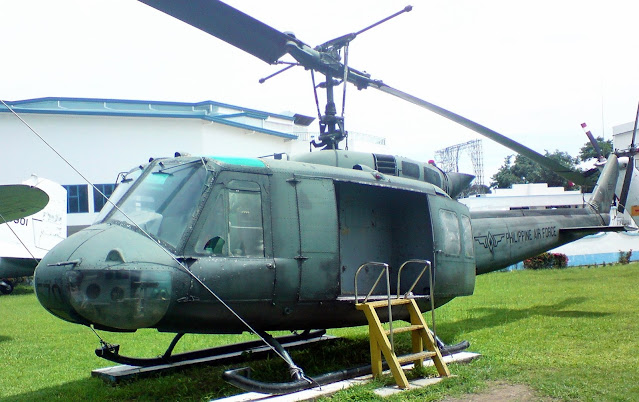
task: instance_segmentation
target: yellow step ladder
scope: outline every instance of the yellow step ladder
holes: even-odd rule
[[[401,388],[408,388],[409,384],[401,365],[412,361],[415,367],[422,367],[424,359],[428,358],[432,359],[440,377],[449,377],[450,373],[433,337],[415,300],[407,297],[421,276],[421,274],[404,297],[400,299],[399,292],[400,287],[399,278],[402,268],[407,264],[413,262],[425,263],[425,269],[430,267],[430,262],[423,260],[410,260],[403,264],[398,273],[398,298],[392,299],[389,292],[387,300],[373,301],[367,301],[385,270],[387,279],[387,289],[389,286],[388,265],[381,263],[367,263],[359,267],[379,265],[384,268],[368,295],[362,303],[358,303],[357,286],[355,286],[356,300],[356,305],[357,310],[363,311],[369,323],[369,330],[372,373],[374,377],[382,374],[382,354],[386,361],[397,384]],[[395,333],[411,332],[412,344],[412,353],[404,356],[396,356],[392,339]],[[393,306],[405,306],[409,312],[410,320],[410,326],[392,329],[392,315],[391,310]],[[389,317],[390,329],[386,331],[383,327],[376,310],[383,307],[389,308]],[[390,341],[388,335],[392,336]]]

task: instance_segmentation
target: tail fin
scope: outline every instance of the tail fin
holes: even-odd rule
[[[597,182],[590,198],[587,203],[592,211],[602,216],[603,224],[608,226],[610,217],[609,213],[615,194],[615,189],[619,173],[619,169],[617,157],[613,154],[611,154],[605,165]]]
[[[23,183],[43,190],[48,195],[49,201],[45,208],[33,215],[17,219],[0,226],[0,242],[2,253],[0,257],[21,258],[33,258],[40,259],[54,246],[66,237],[66,191],[62,186],[49,180],[32,176]]]
[[[624,223],[629,224],[631,218],[634,222],[634,226],[639,226],[639,165],[636,156],[624,156],[619,158],[619,163],[620,173],[616,189],[619,201],[618,211],[623,218]]]

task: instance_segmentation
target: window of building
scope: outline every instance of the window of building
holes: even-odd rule
[[[115,188],[115,184],[94,184],[93,195],[94,212],[99,212],[103,208],[107,201],[107,200],[112,194]],[[101,191],[104,196],[100,194]]]
[[[88,190],[87,185],[62,185],[67,191],[67,213],[88,213]]]

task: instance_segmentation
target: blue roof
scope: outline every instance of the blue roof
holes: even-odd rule
[[[290,139],[297,139],[297,135],[289,133],[267,129],[260,126],[234,120],[243,117],[263,121],[270,117],[291,121],[291,128],[294,123],[294,117],[251,109],[212,101],[205,101],[193,103],[179,102],[106,99],[83,98],[45,97],[25,100],[11,101],[4,101],[17,113],[57,114],[142,117],[175,118],[189,118],[200,119],[226,125]],[[10,112],[4,105],[0,104],[0,112]],[[233,113],[221,112],[220,108],[233,110]]]

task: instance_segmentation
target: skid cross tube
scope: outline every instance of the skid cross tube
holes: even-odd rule
[[[265,347],[263,340],[256,340],[233,344],[214,347],[175,354],[172,354],[172,348],[180,337],[178,333],[163,356],[151,358],[130,357],[119,354],[119,345],[104,344],[99,348],[94,351],[97,356],[116,363],[142,367],[150,367],[206,358],[210,358],[220,362],[225,362],[237,359],[242,352]],[[314,331],[305,331],[304,333],[284,336],[276,338],[278,342],[287,346],[292,342],[310,340],[319,338],[325,334],[326,330],[318,330]],[[255,353],[268,353],[260,351]]]

